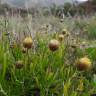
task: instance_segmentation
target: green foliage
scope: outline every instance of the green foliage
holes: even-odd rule
[[[49,33],[42,34],[42,32],[37,32],[33,39],[33,47],[30,49],[25,53],[22,52],[23,43],[22,36],[19,32],[20,31],[20,32],[26,28],[23,24],[19,26],[15,26],[15,27],[19,29],[14,30],[17,31],[17,35],[19,33],[19,40],[15,38],[14,40],[14,36],[12,33],[6,34],[4,33],[7,33],[9,29],[9,25],[3,26],[0,27],[3,28],[3,32],[2,37],[0,41],[0,95],[3,96],[82,96],[91,96],[89,95],[95,93],[96,89],[96,85],[94,81],[94,77],[93,77],[95,73],[94,67],[90,70],[86,71],[78,71],[75,65],[77,59],[83,57],[87,55],[91,60],[93,66],[95,64],[96,56],[95,57],[96,49],[96,48],[90,48],[90,46],[87,47],[89,48],[80,49],[80,46],[75,48],[72,48],[73,41],[70,40],[74,37],[73,36],[69,34],[69,36],[67,35],[64,36],[64,40],[60,43],[59,48],[57,51],[53,52],[49,49],[48,45],[50,40],[56,38],[54,39],[58,39],[58,33],[49,34]],[[78,29],[82,29],[87,25],[83,22],[77,22],[77,24],[74,28]],[[22,59],[23,63],[23,67],[19,70],[16,66],[16,61],[17,61]],[[76,39],[76,45],[80,45],[81,43],[82,42],[78,40],[78,38],[74,38],[74,40]],[[11,24],[10,29],[12,26],[10,19],[8,24]],[[2,24],[5,24],[4,20]],[[91,27],[93,31],[93,29],[95,27]],[[28,37],[30,33],[29,31],[28,35]],[[71,27],[73,26],[70,23]],[[25,38],[25,34],[23,38]],[[15,23],[14,26],[16,22],[12,22]],[[30,30],[25,30],[28,31]]]
[[[88,32],[88,35],[89,39],[96,39],[96,21],[95,23],[96,20],[95,20],[89,24],[87,28]]]

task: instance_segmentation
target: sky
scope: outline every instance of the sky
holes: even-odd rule
[[[57,4],[58,5],[65,4],[63,3],[68,2],[77,1],[75,0],[0,0],[4,3],[7,3],[14,6],[19,7],[25,6],[25,5],[30,7],[38,5],[37,6],[39,5],[43,5],[47,6],[53,3]],[[83,2],[88,0],[76,0],[79,2]]]
[[[81,1],[88,1],[86,0],[78,0]]]

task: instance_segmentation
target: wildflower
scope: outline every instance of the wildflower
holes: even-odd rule
[[[65,29],[64,30],[63,28],[62,33],[64,36],[67,32],[67,30]]]
[[[56,51],[59,47],[60,44],[58,40],[54,39],[52,39],[49,43],[49,49],[52,51]]]
[[[29,49],[33,46],[32,45],[33,42],[31,37],[26,37],[23,42],[24,49],[25,48]]]
[[[59,38],[59,41],[63,41],[64,37],[63,33],[62,35],[61,33],[58,38]]]
[[[23,61],[22,60],[18,60],[17,62],[16,60],[16,65],[14,66],[18,69],[21,69],[23,66]]]
[[[22,49],[22,53],[26,53],[27,51],[27,49],[23,47]]]
[[[87,70],[91,68],[91,62],[89,58],[85,57],[82,57],[84,58],[80,58],[77,62],[76,65],[77,69],[82,70]]]

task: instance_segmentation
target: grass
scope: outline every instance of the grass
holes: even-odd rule
[[[51,51],[48,46],[50,40],[53,39],[57,39],[58,41],[58,35],[62,33],[60,33],[61,29],[65,26],[71,31],[75,28],[76,32],[81,29],[82,31],[81,26],[79,30],[78,27],[80,25],[75,25],[75,23],[71,26],[70,25],[66,19],[65,22],[66,23],[62,23],[58,24],[59,20],[54,17],[54,21],[50,21],[49,17],[47,21],[42,21],[46,24],[48,23],[50,26],[52,23],[52,29],[50,30],[45,28],[41,29],[38,27],[42,27],[40,23],[40,25],[35,25],[37,22],[34,25],[33,21],[32,23],[23,21],[19,18],[19,19],[16,18],[11,21],[11,19],[9,18],[5,18],[1,19],[1,22],[0,29],[2,33],[0,43],[0,96],[89,96],[96,93],[96,82],[94,76],[96,73],[95,66],[96,68],[96,59],[95,52],[96,54],[96,49],[95,47],[89,48],[91,47],[80,49],[80,47],[72,48],[72,44],[74,44],[74,39],[76,42],[75,44],[80,46],[82,42],[82,41],[86,39],[86,42],[92,42],[92,41],[85,38],[78,37],[79,38],[75,37],[72,33],[69,37],[65,36],[63,41],[61,42],[60,43],[59,49],[54,52]],[[92,65],[92,69],[87,71],[81,71],[77,70],[75,63],[77,63],[75,61],[79,58],[86,56],[86,55],[91,59]],[[26,52],[24,53],[22,52],[23,44],[23,39],[27,36],[31,36],[33,40],[33,47]],[[23,62],[23,67],[19,69],[16,66],[16,62],[19,60]],[[30,27],[35,26],[36,28],[37,34],[31,32],[35,30],[35,28]],[[90,30],[95,30],[95,26],[94,29],[90,26],[88,30],[91,32]],[[71,39],[74,38],[73,42]],[[86,28],[86,26],[83,27]],[[74,20],[72,21],[75,22]],[[90,24],[91,25],[94,23]],[[28,26],[26,25],[29,24]]]

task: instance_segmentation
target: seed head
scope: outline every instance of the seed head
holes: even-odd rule
[[[16,60],[16,65],[14,66],[18,69],[21,69],[23,66],[23,61],[22,60],[18,60],[17,62]]]
[[[62,32],[63,35],[67,34],[67,30],[65,29],[63,29]]]
[[[31,37],[26,37],[23,42],[24,49],[25,48],[29,49],[32,48],[32,44],[33,42]]]
[[[60,34],[58,38],[59,38],[59,41],[63,41],[64,39],[64,35],[62,34]]]
[[[91,68],[92,64],[91,65],[91,60],[89,58],[85,57],[82,58],[78,59],[80,60],[77,60],[76,66],[78,70],[83,70],[81,71],[86,70],[87,70]]]
[[[52,51],[57,51],[55,50],[59,49],[59,45],[60,45],[59,41],[55,39],[51,39],[53,40],[50,40],[49,45],[49,49]]]
[[[27,49],[23,47],[22,49],[22,53],[26,53],[27,51]]]

